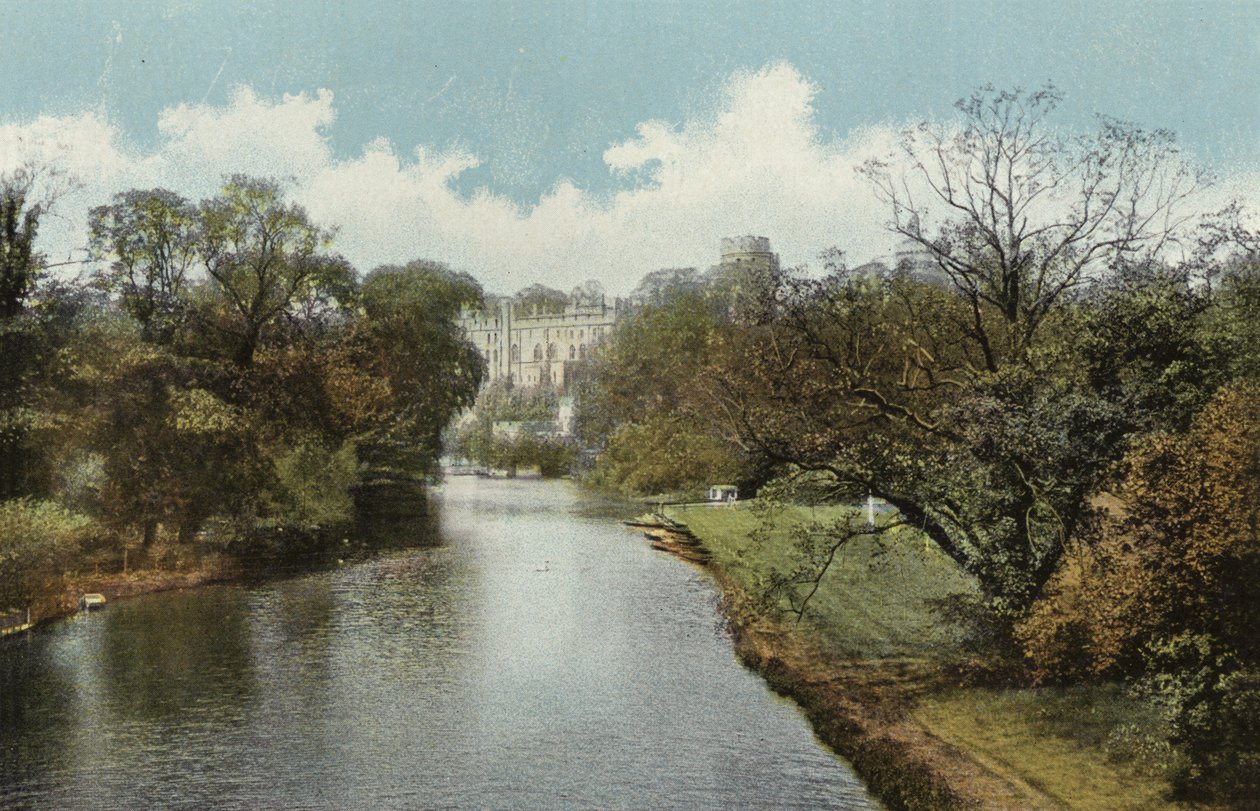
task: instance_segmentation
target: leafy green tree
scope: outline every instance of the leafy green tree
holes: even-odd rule
[[[360,447],[369,465],[420,473],[432,470],[441,454],[442,432],[455,414],[473,405],[484,373],[484,362],[475,347],[466,341],[457,321],[462,307],[481,304],[481,287],[469,276],[430,262],[416,261],[403,266],[383,266],[370,272],[358,292],[363,346],[370,355],[373,372],[388,382],[392,396],[391,421]]]
[[[147,551],[164,529],[181,540],[188,540],[210,515],[241,510],[265,479],[259,451],[259,427],[253,413],[228,401],[213,390],[231,388],[221,368],[177,356],[169,350],[144,341],[135,322],[106,312],[80,324],[81,333],[65,353],[69,376],[59,384],[65,416],[76,435],[76,443],[102,459],[104,479],[100,486],[97,514],[118,539],[139,538]]]
[[[0,610],[28,606],[36,599],[51,591],[53,582],[64,573],[86,539],[91,525],[88,517],[69,511],[53,502],[27,499],[13,499],[0,502]]]
[[[1260,321],[1254,316],[1260,309],[1260,231],[1247,227],[1243,210],[1239,204],[1233,204],[1209,219],[1200,243],[1198,261],[1208,287],[1215,291],[1204,329],[1204,342],[1215,347],[1227,361],[1233,376],[1253,380],[1260,379]]]
[[[49,203],[35,199],[38,172],[29,167],[24,167],[12,173],[0,177],[0,319],[10,319],[20,314],[42,270],[42,258],[34,246],[40,220]]]
[[[233,363],[242,368],[250,367],[267,330],[286,317],[322,307],[349,291],[353,271],[343,259],[329,253],[332,233],[313,224],[302,207],[284,201],[281,187],[274,181],[234,175],[219,196],[201,203],[197,253],[209,279],[201,311],[204,321],[226,338]]]
[[[709,395],[705,371],[727,322],[728,300],[690,273],[667,271],[648,275],[640,289],[647,291],[643,303],[617,326],[595,361],[594,381],[581,392],[576,413],[577,431],[587,446],[600,449],[593,476],[618,488],[638,494],[693,489],[720,481],[744,482],[750,476],[742,450],[718,429],[721,423],[715,399]]]
[[[530,314],[536,310],[540,313],[557,313],[562,312],[569,302],[569,297],[562,291],[539,284],[534,284],[517,292],[513,304],[514,312],[520,315]]]
[[[918,247],[941,281],[935,285],[907,267],[882,277],[850,273],[841,266],[822,280],[784,278],[777,286],[774,315],[731,345],[713,377],[726,412],[743,440],[775,463],[827,473],[841,490],[884,497],[979,580],[992,606],[1012,618],[1024,613],[1056,566],[1099,476],[1121,452],[1125,428],[1116,404],[1086,386],[1077,344],[1082,329],[1072,315],[1076,295],[1114,263],[1156,257],[1167,244],[1185,236],[1182,203],[1205,179],[1182,159],[1170,135],[1106,121],[1093,139],[1064,136],[1046,122],[1060,96],[1051,88],[1028,94],[984,89],[958,104],[961,122],[942,126],[923,124],[904,133],[898,160],[870,163],[866,172],[891,207],[891,229]],[[935,230],[923,226],[934,214],[940,217]]]
[[[42,475],[40,452],[32,438],[32,426],[38,419],[36,404],[40,373],[56,349],[57,320],[54,312],[38,313],[31,301],[44,272],[44,260],[35,243],[41,219],[52,209],[58,197],[69,185],[57,170],[28,164],[0,174],[0,499],[39,493]]]
[[[1205,331],[1205,323],[1216,304],[1209,290],[1193,282],[1190,266],[1169,266],[1161,263],[1133,264],[1121,262],[1082,297],[1072,317],[1077,318],[1074,345],[1088,374],[1082,385],[1110,402],[1122,417],[1126,433],[1143,434],[1157,429],[1185,429],[1214,393],[1229,377],[1229,347]]]
[[[95,282],[100,288],[118,296],[124,310],[141,324],[143,335],[150,341],[168,336],[185,305],[185,293],[199,262],[199,213],[193,205],[175,193],[162,189],[133,190],[116,195],[112,204],[95,208],[89,214],[90,245],[95,258],[111,260],[106,268],[95,273]]]

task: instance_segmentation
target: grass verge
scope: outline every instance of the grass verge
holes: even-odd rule
[[[953,675],[965,630],[948,622],[940,609],[943,601],[975,595],[975,585],[947,558],[910,528],[887,533],[880,542],[859,538],[842,549],[800,621],[782,611],[790,606],[785,593],[764,597],[777,572],[791,572],[809,562],[809,546],[796,543],[802,533],[848,516],[842,508],[786,508],[770,513],[746,502],[735,505],[669,508],[668,517],[685,524],[712,554],[711,570],[723,591],[741,660],[761,673],[773,688],[799,702],[822,739],[849,760],[890,808],[935,809],[957,808],[1122,810],[1196,808],[1169,800],[1168,771],[1176,754],[1162,742],[1158,721],[1148,709],[1113,687],[1015,689],[962,687]]]

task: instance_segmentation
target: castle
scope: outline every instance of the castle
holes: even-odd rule
[[[505,378],[515,385],[565,388],[578,370],[632,305],[627,299],[616,299],[610,304],[599,283],[588,282],[574,290],[566,297],[537,286],[525,290],[513,297],[487,297],[484,307],[461,312],[460,323],[467,338],[481,352],[486,363],[486,382],[491,383]],[[723,238],[717,271],[759,274],[778,268],[778,256],[770,251],[769,239],[758,236]]]
[[[626,303],[618,298],[611,306],[602,292],[589,283],[574,290],[565,302],[542,296],[488,297],[484,308],[461,313],[461,324],[468,339],[482,352],[486,365],[486,382],[492,382],[505,378],[516,385],[565,387],[577,365],[588,358],[597,344],[609,333],[626,307]]]

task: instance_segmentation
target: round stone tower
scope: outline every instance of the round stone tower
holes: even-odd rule
[[[725,266],[778,269],[778,256],[771,251],[769,238],[761,236],[724,237],[721,241],[721,254],[720,263]]]

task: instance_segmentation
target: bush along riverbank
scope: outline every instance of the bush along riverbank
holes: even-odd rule
[[[893,809],[1088,809],[1092,811],[1209,808],[1170,801],[1175,753],[1159,746],[1160,724],[1140,704],[1113,687],[1029,688],[1005,686],[998,678],[977,685],[976,666],[966,667],[968,626],[946,607],[964,604],[977,593],[974,584],[948,558],[910,529],[882,539],[858,539],[844,549],[799,620],[782,597],[778,577],[801,568],[791,536],[842,514],[843,508],[780,508],[771,514],[746,501],[735,506],[667,507],[664,516],[681,526],[671,535],[647,527],[656,547],[677,553],[708,570],[719,585],[740,660],[764,677],[772,689],[798,702],[822,740],[851,762],[879,798]]]
[[[27,602],[34,627],[69,617],[80,610],[80,599],[86,594],[103,594],[107,605],[115,601],[160,592],[227,583],[264,580],[342,564],[387,550],[433,543],[437,537],[437,514],[422,481],[399,478],[369,482],[352,489],[353,518],[325,527],[282,525],[256,525],[248,529],[224,527],[183,540],[159,527],[154,540],[147,548],[136,538],[120,556],[110,544],[93,549],[90,541],[78,541],[79,553],[69,561],[71,569],[29,587],[34,596]],[[81,529],[89,535],[94,526],[86,522]]]

